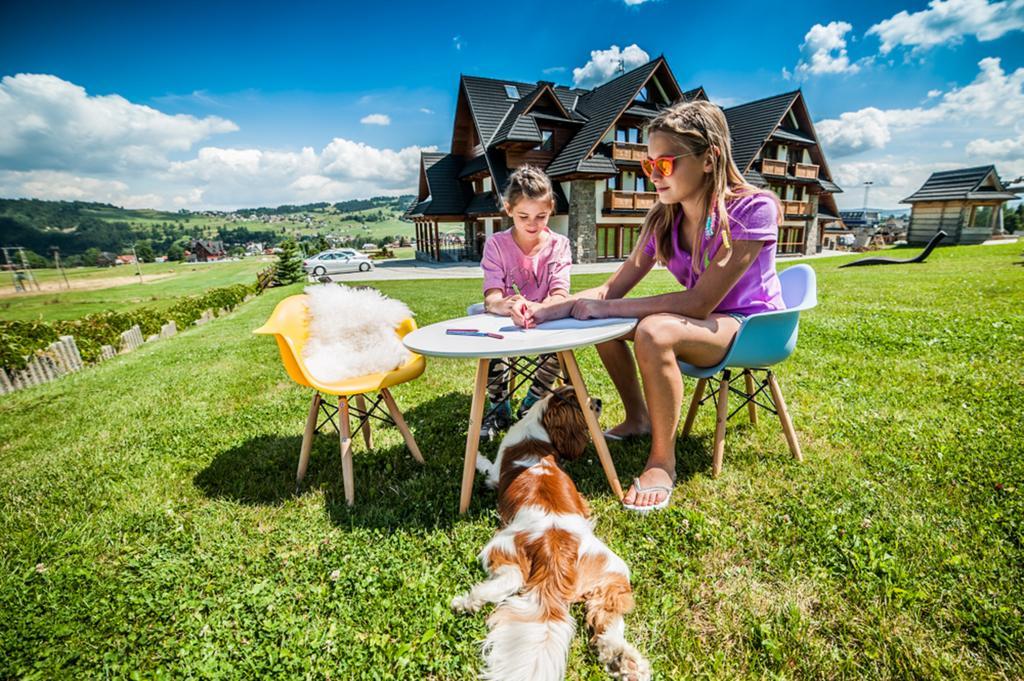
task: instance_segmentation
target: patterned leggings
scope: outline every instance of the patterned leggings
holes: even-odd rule
[[[540,399],[553,389],[555,382],[561,373],[561,366],[556,354],[552,353],[538,355],[539,364],[533,377],[533,381],[528,392],[536,399]],[[498,358],[490,360],[488,369],[488,395],[492,405],[509,399],[509,386],[511,375],[511,366],[508,358]]]

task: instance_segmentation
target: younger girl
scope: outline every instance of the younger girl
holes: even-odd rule
[[[533,166],[525,165],[513,172],[502,198],[504,210],[513,220],[513,228],[495,234],[485,243],[481,264],[484,274],[483,284],[485,308],[490,313],[512,317],[518,325],[525,325],[524,315],[526,303],[557,302],[568,298],[571,257],[570,242],[566,237],[550,231],[547,224],[555,208],[554,188],[544,172]],[[488,394],[491,403],[481,430],[481,438],[493,439],[497,432],[511,425],[512,419],[508,387],[510,372],[509,362],[503,358],[491,360],[488,378]],[[518,415],[522,415],[551,388],[559,373],[559,363],[555,354],[544,354],[539,357],[539,365],[528,393],[520,405]]]

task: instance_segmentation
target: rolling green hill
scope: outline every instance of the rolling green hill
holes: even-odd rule
[[[414,234],[413,224],[399,220],[415,197],[401,196],[351,200],[332,204],[322,203],[241,209],[233,212],[213,211],[187,211],[169,212],[150,209],[127,209],[103,203],[52,201],[33,199],[0,199],[0,245],[20,245],[43,257],[49,257],[52,247],[60,247],[63,258],[76,265],[76,256],[85,256],[90,249],[119,253],[130,249],[132,244],[149,243],[155,255],[165,255],[175,244],[184,245],[193,238],[220,239],[228,249],[256,241],[269,247],[288,237],[299,241],[332,235],[351,238],[355,243],[376,242],[388,237],[410,237]],[[33,264],[39,266],[45,264],[37,259]]]

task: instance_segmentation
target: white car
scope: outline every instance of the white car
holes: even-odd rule
[[[368,256],[353,249],[333,249],[319,253],[303,261],[303,266],[306,272],[315,276],[319,276],[349,272],[367,272],[373,269],[373,265]]]

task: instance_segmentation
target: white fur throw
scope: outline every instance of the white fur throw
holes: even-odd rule
[[[306,287],[305,292],[308,296],[309,338],[302,352],[306,366],[314,377],[325,383],[332,383],[354,377],[396,369],[408,360],[409,354],[395,332],[395,327],[413,314],[403,302],[388,298],[375,289],[365,288],[359,289],[333,284]]]

